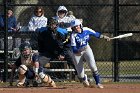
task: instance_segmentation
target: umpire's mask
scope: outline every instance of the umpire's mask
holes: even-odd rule
[[[58,26],[58,22],[55,18],[51,17],[52,18],[48,19],[48,26],[51,30],[56,31],[56,30]]]

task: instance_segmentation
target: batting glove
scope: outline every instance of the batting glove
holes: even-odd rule
[[[105,35],[100,35],[100,38],[102,38],[108,41],[112,40],[109,38],[111,37],[109,37]]]

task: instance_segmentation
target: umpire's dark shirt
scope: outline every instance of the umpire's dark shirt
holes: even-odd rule
[[[65,36],[59,32],[56,31],[56,33],[52,33],[54,32],[48,28],[46,30],[39,32],[38,40],[38,44],[39,50],[38,50],[40,54],[44,55],[51,58],[55,58],[59,55],[62,54],[60,55],[64,55],[63,46],[63,41],[65,40]]]

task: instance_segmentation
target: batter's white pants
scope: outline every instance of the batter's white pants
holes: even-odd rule
[[[85,71],[84,70],[84,58],[85,60],[88,64],[88,65],[90,68],[92,72],[98,71],[97,70],[97,68],[94,57],[92,50],[88,44],[87,47],[84,51],[82,51],[80,56],[76,54],[74,54],[74,58],[75,58],[74,64],[76,68],[79,78],[84,78]]]

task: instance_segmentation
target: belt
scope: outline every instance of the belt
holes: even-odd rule
[[[87,48],[87,46],[82,47],[80,50],[79,48],[79,52],[74,54],[77,56],[81,56],[83,51],[85,51]]]
[[[81,52],[86,50],[87,48],[87,46],[85,46],[80,49],[78,50]]]

